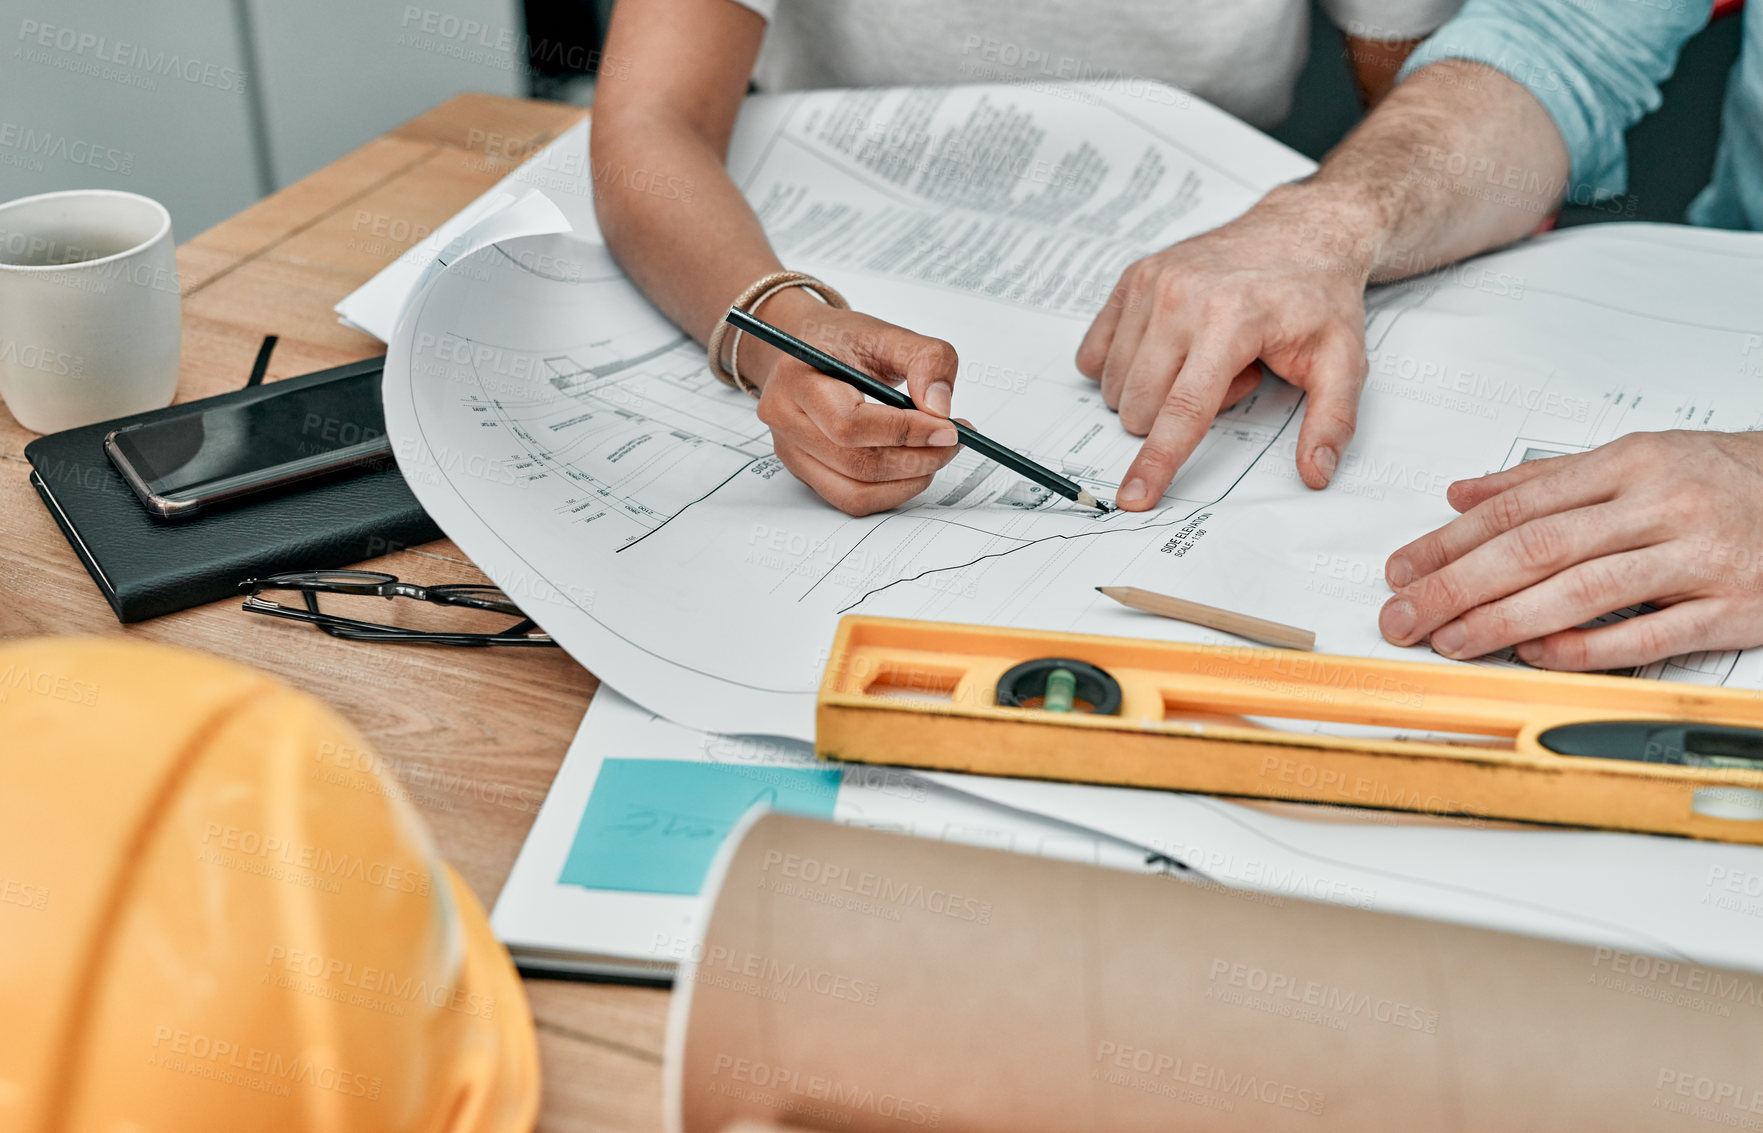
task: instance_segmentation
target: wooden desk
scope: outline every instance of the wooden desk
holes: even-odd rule
[[[208,651],[258,667],[339,707],[397,768],[448,858],[487,907],[493,903],[598,682],[560,650],[453,650],[364,645],[333,640],[303,625],[249,617],[228,601],[121,627],[28,483],[23,447],[35,436],[0,412],[0,636],[78,633],[127,636]],[[381,342],[337,324],[332,306],[514,168],[521,159],[585,115],[578,108],[468,94],[452,100],[182,244],[177,253],[183,299],[183,342],[178,401],[210,395],[242,386],[265,333],[282,336],[267,377],[272,380],[382,354]],[[658,990],[528,980],[545,1078],[541,1128],[651,1130],[660,1127],[660,1066],[667,993]],[[441,541],[381,558],[368,565],[423,583],[485,580],[451,542]]]

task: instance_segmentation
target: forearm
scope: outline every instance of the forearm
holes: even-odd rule
[[[755,215],[725,171],[721,156],[702,141],[665,124],[630,121],[602,134],[597,125],[593,138],[597,212],[608,247],[627,273],[662,311],[701,342],[706,340],[731,301],[754,280],[781,267]],[[645,185],[669,185],[668,193],[651,192]],[[626,176],[627,170],[647,175]]]
[[[627,65],[604,71],[596,95],[591,143],[596,212],[612,255],[657,307],[701,342],[706,341],[731,301],[756,280],[781,268],[755,215],[725,170],[726,151],[764,28],[756,15],[727,0],[621,0],[608,35],[608,56]],[[794,288],[765,303],[765,316],[788,327],[819,301]],[[776,361],[776,352],[756,342],[741,347],[742,375],[762,386]]]
[[[1370,117],[1327,157],[1319,170],[1305,181],[1276,190],[1256,208],[1284,212],[1306,232],[1305,241],[1341,271],[1375,281],[1403,278],[1513,241],[1533,232],[1561,200],[1569,172],[1568,150],[1548,113],[1518,82],[1482,64],[1448,60],[1418,70],[1390,94]]]
[[[627,146],[622,131],[609,143],[594,135],[597,212],[610,252],[654,304],[701,343],[706,342],[731,302],[754,281],[783,267],[770,245],[756,216],[725,171],[720,155],[689,136],[668,136],[664,130],[635,131],[630,136],[643,138],[640,145]],[[767,319],[798,333],[821,303],[804,290],[788,289],[767,300],[763,313]],[[741,377],[763,388],[781,355],[756,340],[742,344],[740,360]],[[649,177],[615,175],[618,170],[645,170]],[[658,177],[668,192],[645,191]]]

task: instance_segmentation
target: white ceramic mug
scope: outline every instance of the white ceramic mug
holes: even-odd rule
[[[43,434],[169,405],[177,386],[181,323],[174,245],[169,214],[160,203],[136,194],[107,190],[75,190],[30,196],[0,205],[0,397],[21,426]]]

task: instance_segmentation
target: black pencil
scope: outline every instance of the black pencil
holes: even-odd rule
[[[745,311],[731,307],[725,320],[738,330],[751,335],[823,373],[847,384],[883,404],[902,409],[917,409],[906,393],[863,372]],[[952,420],[963,444],[1069,500],[1106,514],[1115,507],[1099,500],[1080,485],[960,423]]]

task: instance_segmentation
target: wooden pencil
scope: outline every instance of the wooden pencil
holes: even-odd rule
[[[1276,647],[1307,651],[1314,650],[1315,638],[1314,632],[1272,621],[1177,598],[1134,587],[1098,586],[1097,591],[1119,603],[1133,609],[1217,630]]]

